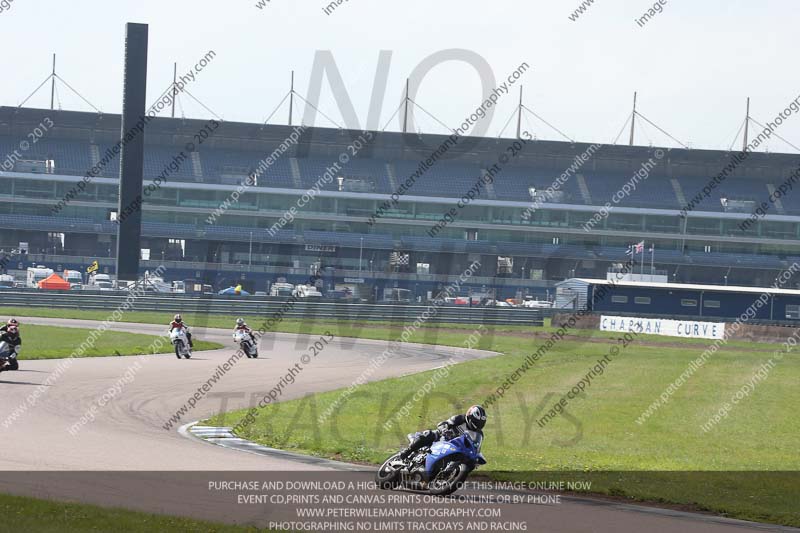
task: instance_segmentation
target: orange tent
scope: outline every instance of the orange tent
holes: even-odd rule
[[[57,274],[54,274],[43,280],[38,283],[38,288],[45,290],[70,290],[70,283],[67,282]]]

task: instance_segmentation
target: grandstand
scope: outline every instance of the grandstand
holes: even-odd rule
[[[459,143],[425,173],[401,199],[371,225],[367,220],[447,137],[389,132],[374,133],[374,140],[341,168],[336,179],[323,185],[317,197],[298,210],[294,220],[272,234],[268,231],[340,156],[361,132],[307,127],[300,140],[270,166],[212,225],[207,219],[294,130],[288,126],[224,122],[144,203],[143,246],[149,255],[142,268],[154,268],[157,262],[170,261],[169,278],[202,277],[215,284],[241,280],[252,290],[264,290],[265,283],[283,277],[300,281],[317,268],[326,271],[331,284],[356,277],[381,294],[384,287],[408,288],[418,297],[452,282],[473,260],[480,260],[482,268],[469,287],[476,292],[496,288],[499,295],[542,294],[556,281],[571,277],[602,278],[609,267],[626,260],[627,246],[642,240],[655,244],[654,268],[667,271],[670,281],[715,284],[768,285],[779,271],[800,260],[800,200],[789,194],[745,233],[737,227],[800,163],[799,155],[755,153],[685,218],[678,216],[685,203],[728,164],[730,154],[718,151],[670,149],[650,176],[588,232],[583,227],[654,153],[654,148],[604,145],[560,187],[561,193],[536,205],[530,217],[535,192],[547,189],[590,145],[580,143],[533,141],[449,224],[433,238],[427,232],[497,159],[512,140],[488,138]],[[30,257],[21,259],[78,268],[95,258],[112,275],[117,225],[119,160],[115,157],[80,194],[54,215],[52,209],[121,137],[118,115],[1,107],[0,112],[0,163],[16,150],[32,128],[48,116],[56,125],[0,176],[0,249],[8,250],[28,242]],[[156,118],[147,126],[144,183],[153,181],[206,123],[199,120]]]

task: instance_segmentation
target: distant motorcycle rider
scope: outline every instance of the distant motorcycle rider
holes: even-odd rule
[[[406,448],[400,452],[400,457],[404,460],[408,459],[413,453],[421,449],[432,445],[443,437],[449,439],[465,433],[469,431],[477,433],[479,440],[483,438],[483,429],[486,423],[487,417],[486,412],[482,406],[474,405],[467,410],[465,415],[455,415],[448,419],[438,424],[436,430],[427,430],[423,432]]]
[[[257,340],[252,330],[241,317],[236,320],[236,326],[234,332],[234,338],[236,338],[236,334],[246,334],[247,336],[240,342],[240,346],[245,352],[248,357],[255,356],[257,357]]]
[[[173,320],[170,325],[170,333],[175,329],[183,329],[188,341],[190,348],[193,348],[193,343],[191,334],[189,331],[188,325],[184,323],[180,314],[176,314]]]
[[[19,322],[14,318],[12,318],[8,320],[6,324],[1,327],[0,328],[0,333],[5,332],[7,331],[10,326],[14,326],[18,328],[19,326]]]
[[[19,333],[18,327],[14,325],[7,325],[5,330],[0,334],[0,342],[7,342],[12,349],[21,346],[22,342]],[[0,368],[4,368],[10,364],[9,360],[4,360],[0,366]]]
[[[240,318],[239,317],[236,321],[236,326],[235,331],[239,332],[244,332],[250,334],[252,334],[252,329],[245,323],[244,319]]]

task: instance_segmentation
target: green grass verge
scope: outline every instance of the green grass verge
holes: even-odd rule
[[[357,322],[350,320],[335,321],[321,317],[304,319],[283,319],[269,331],[291,333],[322,334],[329,330],[337,336],[381,340],[396,339],[406,324],[379,321]],[[107,320],[109,311],[27,307],[0,307],[0,317],[30,317],[97,320]],[[191,310],[175,309],[183,315],[185,322],[194,328],[203,327],[233,329],[237,316],[198,313]],[[468,336],[479,324],[449,323],[434,324],[425,322],[421,328],[425,333],[414,338],[413,342],[440,344],[437,340],[440,330],[462,330]],[[513,334],[540,335],[550,334],[559,329],[550,325],[550,319],[546,318],[544,327],[512,325],[489,326],[493,335]],[[172,313],[126,311],[119,322],[168,325],[172,318]],[[688,339],[651,335],[646,337],[646,342],[653,345],[657,344],[705,347],[710,342],[702,339]],[[617,338],[618,334],[590,329],[573,329],[567,334],[588,341],[603,339],[612,340]],[[774,344],[758,343],[741,340],[730,340],[727,347],[766,351],[774,349]],[[244,315],[250,326],[257,329],[270,315],[255,317]]]
[[[80,504],[50,501],[17,496],[3,495],[0,499],[0,532],[70,533],[99,532],[134,533],[253,533],[257,532],[274,533],[274,531],[252,527],[225,525],[185,518],[174,517]]]
[[[787,357],[752,394],[735,407],[726,419],[707,435],[699,428],[772,354],[721,350],[649,420],[640,426],[634,420],[699,355],[701,347],[657,348],[633,344],[615,358],[584,394],[570,401],[565,413],[541,428],[536,422],[611,348],[608,344],[565,341],[558,344],[518,381],[505,397],[490,408],[484,452],[490,463],[482,470],[495,478],[542,479],[541,471],[573,473],[579,479],[592,480],[592,492],[646,501],[668,502],[739,518],[800,526],[798,475],[775,476],[767,471],[799,471],[800,463],[796,448],[800,431],[796,422],[796,406],[800,400],[800,360]],[[294,401],[279,403],[259,411],[256,422],[239,432],[240,436],[273,447],[348,461],[379,463],[404,444],[406,432],[434,426],[437,422],[485,398],[537,348],[533,339],[506,334],[493,337],[479,347],[503,352],[504,356],[458,364],[439,380],[433,391],[414,403],[414,394],[433,378],[430,372],[366,384],[335,409],[335,414],[321,425],[316,418],[341,397],[341,391],[318,394]],[[237,411],[205,421],[213,425],[235,426],[247,411]],[[439,344],[462,346],[465,333],[439,332]],[[410,412],[387,431],[382,425],[406,404]],[[758,474],[744,474],[749,470],[762,471]]]
[[[770,474],[769,471],[800,471],[796,445],[799,433],[794,408],[800,400],[800,360],[788,357],[708,435],[699,428],[770,356],[776,345],[734,340],[716,354],[655,415],[640,427],[635,420],[711,341],[644,336],[615,359],[582,395],[569,403],[565,415],[540,428],[535,422],[597,362],[611,346],[597,340],[616,338],[612,334],[589,330],[574,330],[575,338],[560,342],[517,382],[513,389],[491,409],[484,451],[490,462],[482,471],[498,479],[542,479],[541,471],[570,472],[578,479],[592,481],[591,492],[645,501],[667,502],[740,518],[800,526],[797,475]],[[274,405],[260,411],[256,422],[239,434],[270,446],[338,459],[377,464],[404,443],[404,433],[428,427],[488,395],[542,342],[531,335],[553,332],[549,324],[545,327],[497,326],[485,334],[478,348],[502,352],[500,357],[456,365],[422,400],[410,403],[410,412],[388,431],[381,427],[434,376],[430,372],[363,385],[321,426],[316,417],[341,396],[341,390]],[[286,320],[277,325],[276,331],[318,334],[328,330],[341,337],[396,339],[400,326],[382,323],[323,322]],[[411,341],[462,347],[475,325],[444,324],[423,329]],[[0,308],[0,315],[76,318],[74,310]],[[180,309],[189,325],[230,328],[235,317],[215,315],[193,315]],[[127,312],[124,321],[163,324],[170,318],[161,313]],[[235,425],[245,414],[243,410],[208,420],[213,424]],[[104,319],[106,312],[81,312],[79,318]],[[247,318],[255,326],[259,318]],[[743,474],[750,469],[761,474]]]
[[[20,330],[22,334],[22,351],[19,357],[21,361],[35,359],[56,359],[70,356],[88,337],[91,330],[78,328],[66,328],[51,326],[26,325],[23,323]],[[106,331],[96,339],[93,345],[80,357],[102,357],[112,355],[141,355],[155,353],[171,353],[173,348],[169,342],[165,343],[161,348],[154,351],[152,345],[157,337],[135,333],[129,333],[114,331]],[[194,350],[215,350],[222,347],[220,343],[201,341],[194,341]]]

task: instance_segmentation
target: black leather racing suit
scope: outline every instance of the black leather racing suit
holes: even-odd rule
[[[22,346],[21,337],[19,334],[13,336],[9,335],[7,331],[3,331],[0,335],[0,342],[6,342],[12,347]],[[0,368],[4,368],[9,365],[9,360],[3,359],[0,363]]]
[[[450,435],[457,436],[469,432],[478,434],[478,438],[482,441],[483,435],[481,430],[475,431],[469,429],[466,424],[466,418],[463,414],[459,414],[439,423],[436,430],[427,430],[423,432],[401,452],[401,457],[407,458],[414,452],[431,445],[442,438],[442,436],[450,437]]]
[[[0,342],[6,341],[11,347],[21,346],[22,342],[21,341],[21,337],[19,334],[12,336],[7,333],[7,331],[0,332]]]

